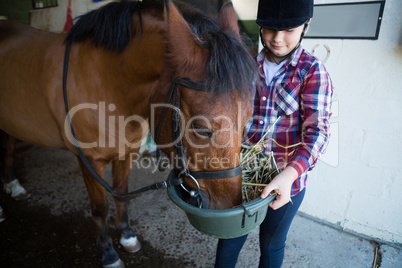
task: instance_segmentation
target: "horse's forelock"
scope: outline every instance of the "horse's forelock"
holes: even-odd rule
[[[257,64],[243,45],[232,32],[221,32],[217,33],[210,33],[208,36],[208,40],[210,52],[210,58],[207,64],[206,73],[206,84],[215,85],[212,90],[222,92],[220,91],[243,90],[252,89],[256,78],[257,78]]]
[[[209,50],[209,59],[207,59],[207,63],[205,77],[205,82],[209,87],[211,91],[219,92],[223,92],[235,90],[245,90],[253,88],[255,79],[257,78],[257,65],[255,61],[246,49],[235,32],[229,30],[225,30],[208,16],[196,9],[192,8],[187,5],[179,4],[179,8],[183,16],[189,23],[194,33],[196,43],[201,47]]]

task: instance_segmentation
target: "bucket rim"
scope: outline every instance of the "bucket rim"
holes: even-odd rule
[[[177,186],[167,188],[168,195],[172,202],[187,213],[198,216],[202,217],[211,218],[219,218],[230,217],[235,215],[242,214],[250,208],[257,210],[267,205],[272,202],[275,196],[269,196],[263,199],[259,197],[253,200],[246,203],[242,203],[242,204],[236,207],[228,209],[217,210],[200,208],[194,206],[189,204],[179,197],[177,191],[181,189]]]

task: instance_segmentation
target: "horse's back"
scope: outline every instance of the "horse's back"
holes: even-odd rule
[[[60,125],[57,121],[58,116],[52,108],[52,102],[62,102],[61,93],[57,93],[57,90],[61,91],[61,81],[63,50],[63,35],[37,30],[25,25],[8,21],[0,21],[0,129],[19,139],[36,144],[60,147],[64,146],[60,133]]]

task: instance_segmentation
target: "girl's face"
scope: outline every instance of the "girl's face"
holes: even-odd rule
[[[300,40],[300,38],[304,28],[304,24],[300,26],[295,28],[281,31],[276,31],[262,28],[262,37],[264,42],[268,49],[272,52],[272,56],[278,61],[280,61],[282,57],[286,55],[292,51],[296,46]],[[272,59],[268,57],[267,59],[272,62]]]

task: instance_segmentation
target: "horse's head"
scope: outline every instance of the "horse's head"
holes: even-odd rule
[[[158,139],[164,142],[174,140],[175,145],[164,151],[171,155],[174,151],[173,161],[176,168],[183,169],[180,158],[186,155],[185,164],[194,175],[196,182],[188,176],[183,176],[185,188],[197,190],[199,185],[203,206],[213,209],[225,209],[238,205],[242,202],[241,185],[241,172],[230,173],[225,171],[233,169],[240,165],[240,148],[245,124],[252,117],[252,89],[255,81],[257,70],[256,63],[243,45],[240,38],[236,15],[231,4],[224,6],[219,14],[218,23],[214,22],[208,17],[186,6],[179,5],[179,10],[168,0],[167,19],[167,64],[172,71],[165,77],[165,84],[172,85],[166,81],[172,81],[170,76],[183,79],[168,90],[178,101],[180,118],[179,129],[182,135],[167,135]],[[224,171],[212,173],[217,179],[206,179],[197,175],[199,171]],[[173,107],[166,115],[164,127],[177,129],[173,123],[169,123],[172,110],[179,110]],[[181,141],[185,150],[180,156],[180,145]],[[186,81],[196,82],[194,85]],[[174,105],[174,101],[167,101]]]

